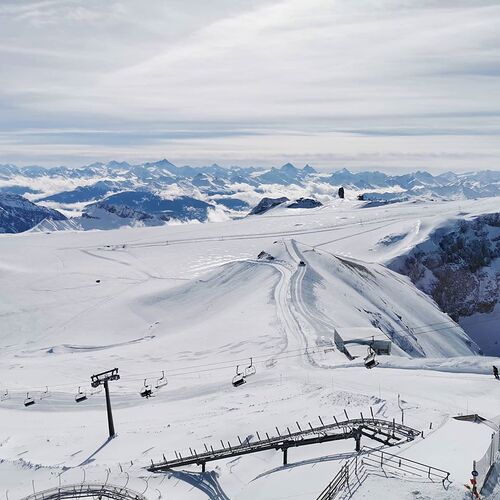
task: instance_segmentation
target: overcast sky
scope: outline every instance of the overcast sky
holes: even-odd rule
[[[432,170],[500,169],[500,1],[494,0],[8,0],[0,0],[0,163],[56,165],[74,165],[113,159],[137,162],[165,157],[178,164],[277,165],[290,161],[300,166],[308,162],[319,169],[346,168],[375,168],[388,171],[421,168]]]

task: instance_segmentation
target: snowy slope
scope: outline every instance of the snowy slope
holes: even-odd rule
[[[378,264],[367,264],[357,260],[337,257],[313,249],[300,251],[300,245],[296,251],[308,264],[302,287],[305,291],[311,291],[311,300],[304,300],[305,304],[309,302],[326,317],[330,317],[336,327],[351,327],[374,326],[379,329],[401,349],[412,356],[442,357],[464,355],[476,353],[478,349],[457,324],[439,310],[438,306],[427,296],[415,288],[410,281]],[[429,324],[436,328],[429,332]]]
[[[195,466],[171,474],[150,476],[144,468],[153,459],[198,447],[266,431],[318,421],[318,414],[329,421],[336,415],[374,412],[386,419],[399,418],[398,393],[405,400],[405,423],[419,429],[439,428],[454,414],[476,412],[490,418],[500,415],[500,401],[490,396],[499,383],[487,374],[494,360],[473,356],[463,332],[406,279],[381,265],[422,241],[443,221],[492,211],[499,199],[486,199],[478,202],[406,203],[364,210],[362,203],[343,200],[312,209],[277,208],[261,216],[219,223],[81,232],[27,233],[0,237],[0,282],[1,348],[0,389],[8,389],[10,397],[1,402],[0,491],[16,499],[37,489],[58,485],[58,473],[64,485],[87,479],[104,481],[110,469],[109,482],[124,484],[129,473],[131,488],[143,492],[148,478],[147,498],[191,499],[212,497],[241,498],[315,498],[353,451],[353,441],[310,446],[290,451],[290,467],[282,467],[281,456],[273,451],[210,464],[203,478]],[[340,352],[326,348],[325,342],[335,328],[369,326],[375,321],[400,345],[399,356],[383,357],[379,368],[367,372],[359,359],[351,362]],[[97,394],[77,405],[73,398],[79,386],[90,394],[89,375],[116,366],[123,377],[110,387],[118,437],[107,444],[103,394]],[[235,390],[230,383],[237,366],[248,366],[251,356],[258,372],[243,386]],[[164,370],[170,382],[149,400],[138,397],[145,378],[153,385]],[[440,447],[439,434],[432,434],[396,451],[405,454],[423,444]],[[473,459],[459,442],[456,454],[464,458],[454,469],[458,475]],[[452,491],[458,495],[468,478],[456,477]],[[26,391],[37,399],[35,406],[23,408]],[[256,259],[263,249],[276,258],[272,262]],[[51,396],[40,400],[47,385]],[[446,470],[448,463],[431,463]]]

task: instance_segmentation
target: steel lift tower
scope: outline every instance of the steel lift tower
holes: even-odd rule
[[[91,386],[96,389],[98,386],[103,385],[105,390],[106,403],[108,423],[109,433],[109,439],[115,438],[115,432],[112,414],[112,411],[108,384],[110,380],[111,381],[120,379],[120,375],[118,373],[118,368],[113,369],[91,376]]]

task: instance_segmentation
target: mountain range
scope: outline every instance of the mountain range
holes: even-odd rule
[[[362,194],[363,200],[379,203],[395,202],[414,198],[439,199],[465,199],[500,196],[500,171],[482,171],[460,174],[449,172],[437,175],[422,171],[398,175],[391,175],[376,171],[352,172],[344,169],[328,173],[319,172],[309,165],[299,168],[288,162],[279,168],[235,167],[224,168],[216,164],[204,167],[178,166],[164,159],[159,161],[141,164],[122,162],[95,163],[77,168],[60,167],[48,168],[37,166],[17,167],[10,164],[0,165],[0,197],[3,201],[3,220],[0,224],[3,232],[20,232],[34,226],[25,218],[15,225],[15,214],[9,212],[7,221],[6,195],[18,195],[35,204],[29,208],[36,211],[35,205],[41,208],[38,215],[31,221],[72,219],[71,227],[82,229],[106,229],[123,225],[157,225],[173,221],[180,222],[222,220],[244,216],[264,198],[286,198],[293,200],[309,198],[323,204],[336,195],[340,185],[345,188],[347,198],[355,199]],[[58,210],[58,215],[43,211],[47,209]]]

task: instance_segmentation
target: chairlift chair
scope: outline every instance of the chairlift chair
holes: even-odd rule
[[[157,389],[159,389],[167,385],[168,385],[168,381],[166,377],[165,376],[163,369],[162,371],[162,375],[157,381],[155,387]]]
[[[368,349],[368,353],[366,357],[364,359],[364,364],[367,369],[371,369],[375,367],[379,364],[377,360],[376,359],[376,354],[371,345]]]
[[[26,398],[24,402],[24,406],[27,407],[35,404],[35,400],[31,397],[30,398],[29,393],[27,393]]]
[[[145,398],[147,399],[153,396],[151,386],[146,384],[147,379],[144,379],[144,384],[140,391],[140,396]]]
[[[49,389],[48,391],[48,386],[46,386],[46,390],[41,393],[40,396],[40,400],[44,399],[50,396]]]
[[[101,386],[100,384],[95,390],[91,390],[90,394],[88,395],[92,396],[96,394],[98,394],[102,392],[103,388],[102,384]]]
[[[239,364],[236,368],[236,374],[233,378],[232,380],[232,384],[234,387],[238,387],[246,383],[245,377],[243,373],[239,372]]]
[[[256,372],[256,368],[253,364],[253,360],[254,359],[250,358],[250,364],[249,366],[245,368],[245,377],[248,377],[255,374]]]
[[[87,400],[87,396],[85,392],[81,391],[81,387],[79,387],[78,390],[77,394],[75,396],[75,401],[78,403]]]

